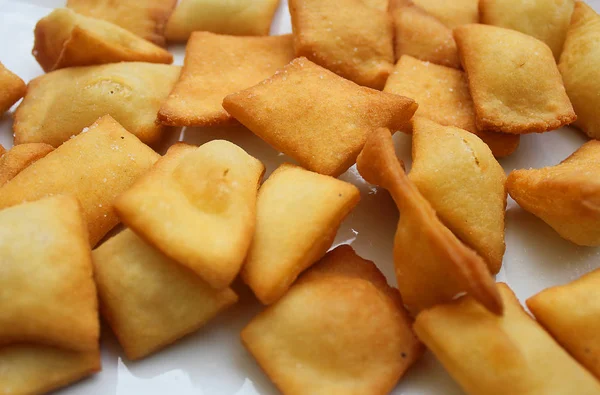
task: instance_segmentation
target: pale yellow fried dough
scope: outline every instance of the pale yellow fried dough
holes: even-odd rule
[[[600,380],[600,268],[568,284],[549,288],[528,299],[527,306],[541,325],[545,327],[556,340],[575,358]]]
[[[272,77],[253,87],[228,96],[224,99],[223,108],[254,133],[278,150],[292,157],[308,170],[337,177],[353,165],[370,131],[378,127],[387,127],[395,131],[405,127],[418,107],[413,100],[359,86],[303,58],[298,58],[278,72]]]
[[[15,134],[15,144],[32,143],[45,143],[57,147],[104,115],[110,115],[143,142],[149,144],[157,142],[166,128],[156,123],[156,115],[162,103],[167,97],[179,76],[180,67],[176,66],[138,62],[123,62],[119,63],[93,66],[68,68],[54,71],[32,80],[28,86],[28,92],[15,114],[14,130]]]
[[[116,335],[130,360],[140,359],[199,329],[220,312],[237,301],[237,296],[231,289],[215,290],[188,269],[167,257],[145,242],[128,228],[93,251],[94,271],[101,303],[101,311]]]
[[[85,377],[101,370],[100,353],[98,349],[86,352],[76,352],[37,345],[14,345],[0,348],[0,394],[23,395],[41,395],[68,385],[80,380]]]
[[[600,39],[600,17],[591,7],[577,0],[559,65],[566,90],[572,103],[578,118],[574,125],[580,128],[591,138],[600,139],[600,102],[598,98],[600,91],[600,47],[598,43]]]
[[[550,131],[571,123],[577,119],[565,90],[551,50],[546,44],[528,35],[513,30],[487,25],[473,24],[460,27],[454,30],[454,36],[458,46],[462,64],[466,72],[475,108],[477,127],[481,130],[518,134]]]
[[[244,266],[241,273],[242,278],[250,287],[261,302],[270,305],[283,295],[302,272],[321,258],[331,246],[341,222],[359,202],[360,192],[354,185],[334,178],[318,174],[290,164],[282,164],[263,185],[258,193],[256,231]]]
[[[496,160],[487,145],[476,136],[464,130],[449,126],[443,126],[424,118],[415,117],[413,124],[413,163],[409,177],[436,212],[441,221],[462,241],[476,251],[486,262],[492,274],[498,273],[501,267],[505,249],[504,235],[507,194],[505,186],[506,176],[503,168]]]
[[[0,116],[11,108],[13,104],[14,104],[26,94],[27,87],[24,81],[5,67],[1,62],[0,64]]]
[[[158,45],[165,46],[165,41],[164,32],[166,23],[178,0],[67,0],[67,7],[72,9],[77,13],[95,18],[106,20],[119,26],[141,37]]]
[[[173,57],[169,52],[118,26],[106,21],[77,14],[68,8],[58,8],[40,20],[36,25],[34,33],[35,39],[34,43],[33,54],[40,65],[46,72],[66,67],[94,65],[124,61],[139,61],[155,63],[172,63]]]
[[[448,27],[452,29],[462,25],[479,22],[479,0],[413,0],[415,4],[422,8],[427,12],[441,21]]]
[[[66,196],[57,196],[0,210],[0,258],[2,273],[0,277],[0,346],[17,343],[34,343],[66,348],[75,351],[92,351],[98,348],[99,331],[98,310],[95,285],[93,279],[91,253],[85,224],[79,204],[75,198]]]
[[[297,56],[303,56],[343,77],[362,85],[381,90],[393,67],[394,59],[393,26],[388,10],[389,0],[351,0],[333,1],[311,0],[289,0],[289,8],[292,20],[295,46]]]
[[[200,147],[177,145],[168,152],[147,175],[116,200],[116,208],[123,222],[166,255],[195,272],[213,288],[220,289],[228,287],[238,274],[248,251],[255,230],[257,193],[265,168],[261,162],[234,144],[223,140],[214,140]]]
[[[451,304],[437,306],[418,315],[414,327],[418,336],[436,356],[452,376],[469,395],[498,395],[569,394],[594,395],[600,393],[600,383],[553,340],[551,336],[526,313],[509,287],[504,284],[497,285],[504,301],[505,311],[504,316],[495,316],[487,311],[471,297],[465,296]]]
[[[391,11],[395,27],[395,60],[399,59],[404,55],[409,55],[419,59],[454,68],[460,68],[461,66],[455,41],[451,30],[439,20],[414,4],[411,0],[391,0]]]
[[[270,378],[283,393],[289,395],[313,394],[318,395],[388,394],[407,370],[422,353],[422,348],[411,329],[410,321],[402,307],[398,305],[383,277],[371,263],[363,260],[351,253],[352,266],[347,273],[341,262],[336,261],[347,257],[334,252],[335,256],[327,256],[319,266],[318,272],[309,272],[276,303],[254,318],[241,333],[243,343]],[[329,264],[337,267],[328,269]]]
[[[181,0],[170,17],[166,26],[165,35],[169,41],[186,41],[194,31],[209,31],[214,33],[244,36],[265,36],[269,35],[271,24],[280,0]]]
[[[548,224],[564,238],[576,244],[586,246],[600,246],[600,179],[598,175],[600,171],[600,141],[592,140],[585,144],[573,154],[559,165],[539,169],[521,170],[514,171],[508,176],[507,186],[509,194],[520,206],[543,220]]]
[[[294,59],[292,35],[260,37],[245,37],[220,35],[207,32],[196,32],[191,35],[187,45],[183,69],[179,80],[158,114],[158,118],[164,125],[181,126],[212,126],[236,122],[221,106],[225,96],[254,85],[267,78]],[[211,54],[208,59],[206,54]]]
[[[142,143],[110,117],[106,116],[94,123],[87,131],[72,139],[26,168],[0,188],[0,208],[16,205],[24,201],[31,201],[55,194],[65,194],[75,196],[80,202],[88,225],[90,244],[94,247],[119,221],[113,209],[113,202],[116,196],[129,188],[139,176],[146,172],[156,161],[159,157],[154,151]]]
[[[519,145],[520,136],[500,133],[480,131],[476,126],[475,117],[475,112],[466,77],[462,71],[421,61],[405,54],[397,63],[394,71],[386,83],[383,91],[412,98],[418,103],[419,107],[415,115],[424,117],[445,126],[454,126],[468,131],[480,137],[490,148],[496,157],[504,157],[513,153]]]
[[[5,153],[0,152],[0,187],[13,178],[24,169],[36,161],[44,157],[54,149],[53,147],[47,144],[39,143],[33,143],[29,144],[24,144],[15,146]]]
[[[396,156],[391,134],[387,129],[379,128],[371,133],[357,161],[358,170],[367,182],[378,185],[388,190],[394,199],[401,214],[395,238],[394,253],[397,280],[404,303],[412,314],[441,303],[451,301],[459,292],[466,292],[472,295],[491,311],[497,314],[502,314],[502,303],[493,279],[483,259],[472,250],[459,241],[453,233],[441,223],[431,205],[408,178]]]

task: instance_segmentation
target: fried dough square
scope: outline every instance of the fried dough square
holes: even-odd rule
[[[156,114],[180,75],[180,67],[176,66],[138,62],[123,62],[96,66],[68,68],[54,71],[32,80],[28,86],[28,93],[16,111],[14,124],[15,144],[32,143],[45,143],[57,147],[104,115],[110,115],[143,142],[149,144],[158,142],[166,128],[156,123]]]
[[[43,158],[28,166],[0,188],[0,208],[13,206],[24,201],[33,201],[48,196],[59,194],[71,195],[77,198],[81,204],[88,227],[90,245],[95,246],[119,221],[113,207],[113,202],[116,197],[131,186],[137,178],[148,170],[160,156],[121,126],[109,116],[105,116],[91,126],[83,133],[65,143]]]
[[[94,269],[101,305],[102,313],[114,331],[128,358],[133,360],[142,358],[199,329],[220,312],[237,301],[237,295],[230,289],[214,290],[193,272],[167,257],[145,242],[128,228],[93,251]]]
[[[280,0],[181,0],[170,17],[166,26],[165,34],[169,41],[186,41],[194,31],[209,31],[214,33],[244,36],[265,36],[269,35],[271,24]]]
[[[479,0],[413,0],[415,4],[444,23],[448,27],[452,30],[462,25],[480,22],[479,21]]]
[[[360,192],[354,185],[334,178],[318,174],[290,164],[283,164],[271,174],[258,193],[256,231],[241,274],[242,278],[263,304],[270,304],[276,301],[285,293],[300,274],[323,256],[331,246],[341,222],[360,201]]]
[[[133,187],[119,197],[116,202],[116,210],[124,223],[166,255],[195,272],[213,288],[220,289],[228,287],[238,274],[248,251],[255,229],[257,192],[266,167],[235,144],[222,140],[214,140],[199,147],[180,144],[172,147],[150,172],[139,180]]]
[[[482,130],[518,134],[549,131],[574,122],[576,117],[566,92],[551,50],[546,44],[528,35],[512,30],[493,26],[472,24],[454,29],[454,36],[458,46],[462,64],[467,74],[470,90],[475,106],[477,127]]]
[[[178,0],[75,0],[67,0],[67,7],[72,9],[77,13],[95,18],[106,20],[119,26],[141,37],[158,45],[165,46],[165,41],[164,32],[166,23]]]
[[[527,306],[541,325],[576,359],[600,380],[600,268],[568,284],[549,288],[528,299]]]
[[[19,343],[34,343],[66,348],[75,351],[92,351],[98,348],[99,330],[96,291],[93,279],[91,255],[84,219],[77,200],[67,196],[56,196],[5,209],[0,212],[0,290],[0,345]]]
[[[349,248],[342,251],[337,249],[326,256],[324,260],[304,275],[280,300],[253,319],[241,333],[243,343],[281,392],[289,395],[312,394],[376,395],[389,393],[406,371],[421,355],[423,350],[411,329],[411,322],[402,306],[397,303],[399,296],[396,290],[388,287],[384,277],[371,262],[362,260]]]
[[[504,284],[498,285],[506,310],[503,316],[496,316],[489,313],[471,297],[462,297],[451,304],[437,306],[418,315],[414,327],[418,336],[436,356],[452,376],[468,394],[483,395],[527,394],[583,394],[590,395],[600,393],[600,383],[570,356],[524,311],[514,293]]]
[[[54,149],[53,147],[47,144],[39,143],[33,143],[29,144],[24,144],[15,146],[5,153],[0,152],[0,187],[13,178],[24,169],[36,161],[44,157]]]
[[[600,102],[597,97],[600,90],[600,48],[597,44],[600,37],[600,16],[590,7],[583,2],[577,0],[560,60],[559,67],[567,93],[572,103],[578,118],[574,125],[580,128],[591,138],[600,139]]]
[[[573,154],[559,165],[538,169],[525,169],[513,171],[508,177],[507,188],[511,196],[520,206],[543,220],[548,224],[562,237],[576,244],[584,246],[600,246],[600,180],[597,175],[600,170],[600,141],[592,140],[585,144]]]
[[[520,140],[520,136],[500,133],[480,131],[476,126],[474,105],[468,87],[468,83],[464,72],[452,68],[421,61],[405,54],[397,63],[394,71],[386,83],[384,92],[410,97],[418,103],[419,107],[415,115],[427,118],[442,125],[453,126],[466,130],[480,137],[490,148],[496,157],[504,157],[509,155],[517,149]]]
[[[27,87],[23,80],[9,70],[0,62],[0,116],[7,111],[20,99],[24,96],[27,90]]]
[[[354,164],[369,132],[375,128],[384,126],[396,131],[406,126],[417,108],[413,100],[359,86],[313,63],[305,58],[297,58],[272,77],[253,87],[228,96],[224,100],[223,107],[247,128],[278,150],[292,157],[308,170],[337,177]]]
[[[396,156],[391,134],[389,130],[381,128],[375,130],[368,136],[366,144],[357,161],[358,170],[367,182],[381,186],[389,191],[396,203],[401,214],[396,233],[394,247],[394,259],[398,284],[404,303],[413,315],[426,308],[451,301],[458,293],[465,292],[470,294],[491,311],[497,314],[502,314],[502,302],[485,261],[475,252],[466,246],[440,221],[431,205],[407,177],[401,164]]]
[[[235,123],[235,119],[222,108],[222,103],[225,96],[254,85],[267,78],[294,59],[292,35],[257,37],[245,37],[220,35],[207,32],[193,32],[188,42],[183,69],[179,80],[158,113],[158,118],[164,125],[181,126],[197,126],[201,127]],[[207,53],[211,54],[210,59],[206,58]]]

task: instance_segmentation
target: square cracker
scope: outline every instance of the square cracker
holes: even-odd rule
[[[480,22],[479,21],[479,0],[413,0],[415,4],[444,23],[448,28],[453,29],[462,25]]]
[[[270,78],[255,86],[228,96],[224,100],[223,107],[245,126],[276,149],[292,157],[307,169],[326,175],[338,176],[353,165],[370,131],[379,126],[384,126],[396,130],[404,128],[418,107],[413,100],[359,86],[313,63],[305,58],[297,58]]]
[[[30,144],[24,144],[15,146],[5,153],[0,152],[0,187],[13,178],[24,169],[34,162],[44,157],[54,149],[52,146],[41,143],[32,143]]]
[[[0,62],[0,115],[9,110],[18,100],[24,96],[27,90],[27,87],[23,80],[9,70]]]
[[[246,37],[219,35],[208,32],[193,32],[187,45],[184,65],[179,79],[169,96],[160,109],[157,117],[162,124],[176,126],[212,126],[236,122],[221,106],[225,96],[254,85],[267,78],[294,59],[292,35],[259,37]],[[210,58],[205,57],[207,53],[211,54]]]
[[[470,89],[475,107],[477,127],[482,130],[518,134],[550,131],[571,123],[577,119],[565,90],[551,50],[546,44],[530,36],[513,30],[487,25],[472,24],[455,29],[454,35],[458,45],[462,63],[466,71]]]
[[[465,73],[455,69],[422,61],[405,55],[397,63],[394,71],[386,83],[384,91],[412,98],[418,103],[419,107],[415,115],[424,117],[445,126],[454,126],[468,131],[480,137],[490,148],[496,157],[503,157],[511,154],[518,148],[520,136],[490,132],[480,131],[476,125],[474,107]]]
[[[132,360],[143,358],[201,327],[217,314],[237,301],[237,296],[231,289],[215,290],[188,269],[167,257],[145,242],[128,228],[93,251],[94,269],[101,305],[101,310],[123,347],[128,358]]]
[[[199,147],[180,144],[173,146],[151,171],[117,199],[115,207],[124,223],[166,255],[192,270],[214,288],[219,289],[228,287],[237,275],[246,256],[255,229],[257,191],[265,169],[262,163],[234,144],[223,140],[214,140]]]
[[[389,0],[351,0],[333,1],[311,0],[290,0],[289,4],[297,56],[303,56],[343,77],[362,85],[381,90],[392,68],[394,60],[393,29],[388,10]]]
[[[19,343],[34,343],[65,348],[76,351],[89,351],[98,349],[99,330],[96,291],[93,279],[91,255],[85,223],[77,199],[65,196],[56,196],[8,208],[0,211],[0,297],[0,345]]]

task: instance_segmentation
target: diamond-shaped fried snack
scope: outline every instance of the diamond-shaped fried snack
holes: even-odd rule
[[[47,144],[39,143],[33,143],[29,144],[24,144],[15,146],[5,153],[0,152],[0,187],[13,178],[24,169],[36,161],[44,157],[54,149],[53,147]]]
[[[413,0],[415,4],[444,23],[448,28],[453,29],[462,25],[479,22],[479,0]]]
[[[27,90],[27,87],[24,81],[5,67],[1,62],[0,65],[0,116],[7,111],[20,99],[24,96]]]

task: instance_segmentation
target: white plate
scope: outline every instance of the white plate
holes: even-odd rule
[[[162,351],[139,362],[128,362],[109,329],[104,328],[102,335],[102,372],[59,392],[71,395],[139,395],[179,394],[220,395],[276,394],[276,390],[240,343],[238,334],[243,327],[261,308],[248,290],[242,290],[240,303],[204,328]],[[600,249],[578,247],[562,239],[546,224],[521,209],[509,198],[506,236],[507,250],[498,280],[507,282],[514,290],[521,301],[547,287],[568,282],[600,266]],[[353,168],[341,177],[356,184],[362,191],[362,201],[341,227],[335,245],[350,242],[362,257],[375,261],[394,285],[392,253],[393,238],[398,217],[397,211],[388,193],[366,185]],[[41,74],[42,70],[31,55],[34,26],[37,20],[49,13],[51,8],[63,6],[65,0],[0,0],[0,61],[27,81]],[[519,168],[535,168],[556,164],[572,153],[586,140],[582,134],[569,127],[551,133],[523,136],[517,152],[501,162],[507,172]],[[463,393],[429,352],[407,374],[392,394],[459,394]],[[227,138],[263,161],[271,173],[279,164],[290,159],[275,151],[247,130],[239,129],[188,129],[184,131],[184,140],[197,145],[216,138]],[[291,32],[287,1],[283,0],[274,22],[273,34]],[[12,144],[12,117],[8,114],[0,119],[0,143],[8,149]],[[410,164],[410,137],[398,133],[395,138],[398,156]],[[170,48],[176,56],[175,64],[183,64],[183,46]],[[600,10],[600,0],[591,0],[591,5]],[[180,134],[173,134],[174,142]]]

